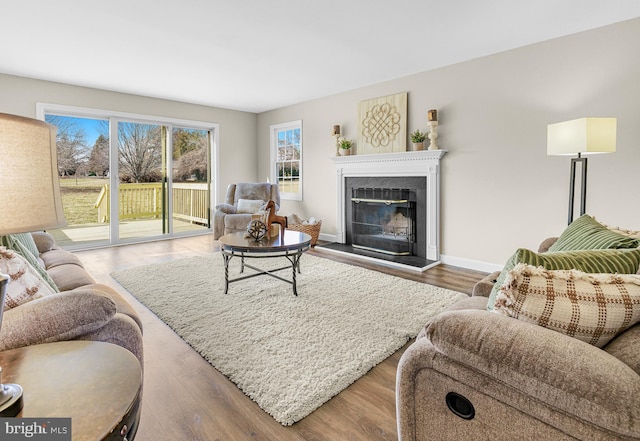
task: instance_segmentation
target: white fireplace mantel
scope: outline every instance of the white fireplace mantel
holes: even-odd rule
[[[346,239],[345,208],[350,196],[346,194],[346,177],[406,177],[413,176],[426,177],[427,185],[426,218],[427,222],[426,245],[427,259],[439,262],[440,256],[439,248],[440,198],[440,161],[447,150],[424,150],[407,152],[364,155],[340,156],[333,158],[336,167],[337,209],[337,231],[336,238],[339,243],[345,243]]]

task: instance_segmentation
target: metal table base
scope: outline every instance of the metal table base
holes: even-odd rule
[[[262,241],[256,241],[244,237],[243,233],[233,233],[223,236],[218,239],[221,245],[220,250],[224,261],[225,281],[224,294],[228,294],[229,284],[263,275],[269,276],[292,285],[294,295],[297,296],[297,274],[301,274],[300,261],[302,254],[310,248],[311,236],[305,233],[285,230],[283,234],[273,237],[266,238]],[[287,259],[290,264],[278,268],[266,270],[246,263],[246,259],[253,258],[276,258],[283,257]],[[247,274],[234,278],[230,278],[229,271],[229,262],[236,256],[241,258],[240,274],[245,274],[245,267],[256,271],[255,273]],[[275,273],[291,269],[291,279]]]
[[[225,274],[225,283],[224,294],[228,293],[229,284],[235,282],[263,275],[267,275],[292,285],[294,295],[297,296],[297,274],[301,274],[300,265],[300,259],[303,253],[307,249],[302,249],[294,253],[290,253],[271,255],[248,255],[244,252],[227,251],[223,249],[221,251],[224,260]],[[248,264],[245,260],[247,258],[272,258],[275,257],[285,257],[291,264],[279,268],[267,270]],[[244,274],[245,266],[258,272],[249,274],[231,279],[229,277],[229,263],[234,256],[239,256],[241,260],[240,274]],[[274,273],[289,269],[291,269],[292,278],[288,279]]]

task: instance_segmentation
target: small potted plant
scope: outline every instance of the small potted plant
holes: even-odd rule
[[[418,129],[417,129],[409,135],[413,144],[413,149],[414,151],[423,150],[424,148],[424,140],[425,142],[427,136],[426,133],[422,132]]]
[[[340,155],[345,156],[350,155],[351,153],[351,149],[353,146],[353,141],[347,138],[343,138],[339,140],[339,151]]]

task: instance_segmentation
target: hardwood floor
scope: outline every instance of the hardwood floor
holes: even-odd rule
[[[408,344],[304,419],[289,427],[282,426],[260,408],[231,382],[216,370],[159,319],[116,283],[110,276],[113,271],[134,266],[212,253],[219,248],[211,235],[75,252],[98,282],[112,286],[134,305],[143,320],[145,360],[142,417],[136,441],[230,441],[257,440],[286,441],[347,440],[354,441],[397,440],[395,410],[395,375],[398,362]],[[422,273],[380,265],[348,256],[344,256],[314,248],[308,253],[382,272],[467,293],[486,273],[441,265]],[[166,295],[181,295],[169,291]]]

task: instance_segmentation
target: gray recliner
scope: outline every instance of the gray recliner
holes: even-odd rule
[[[227,190],[225,203],[217,205],[215,208],[213,227],[214,233],[214,239],[218,239],[221,235],[237,232],[245,232],[251,219],[251,213],[257,211],[255,208],[266,204],[269,200],[273,200],[276,206],[276,213],[280,207],[280,195],[278,185],[265,182],[259,183],[246,183],[230,184]],[[262,204],[257,203],[253,205],[246,201],[262,201]]]

